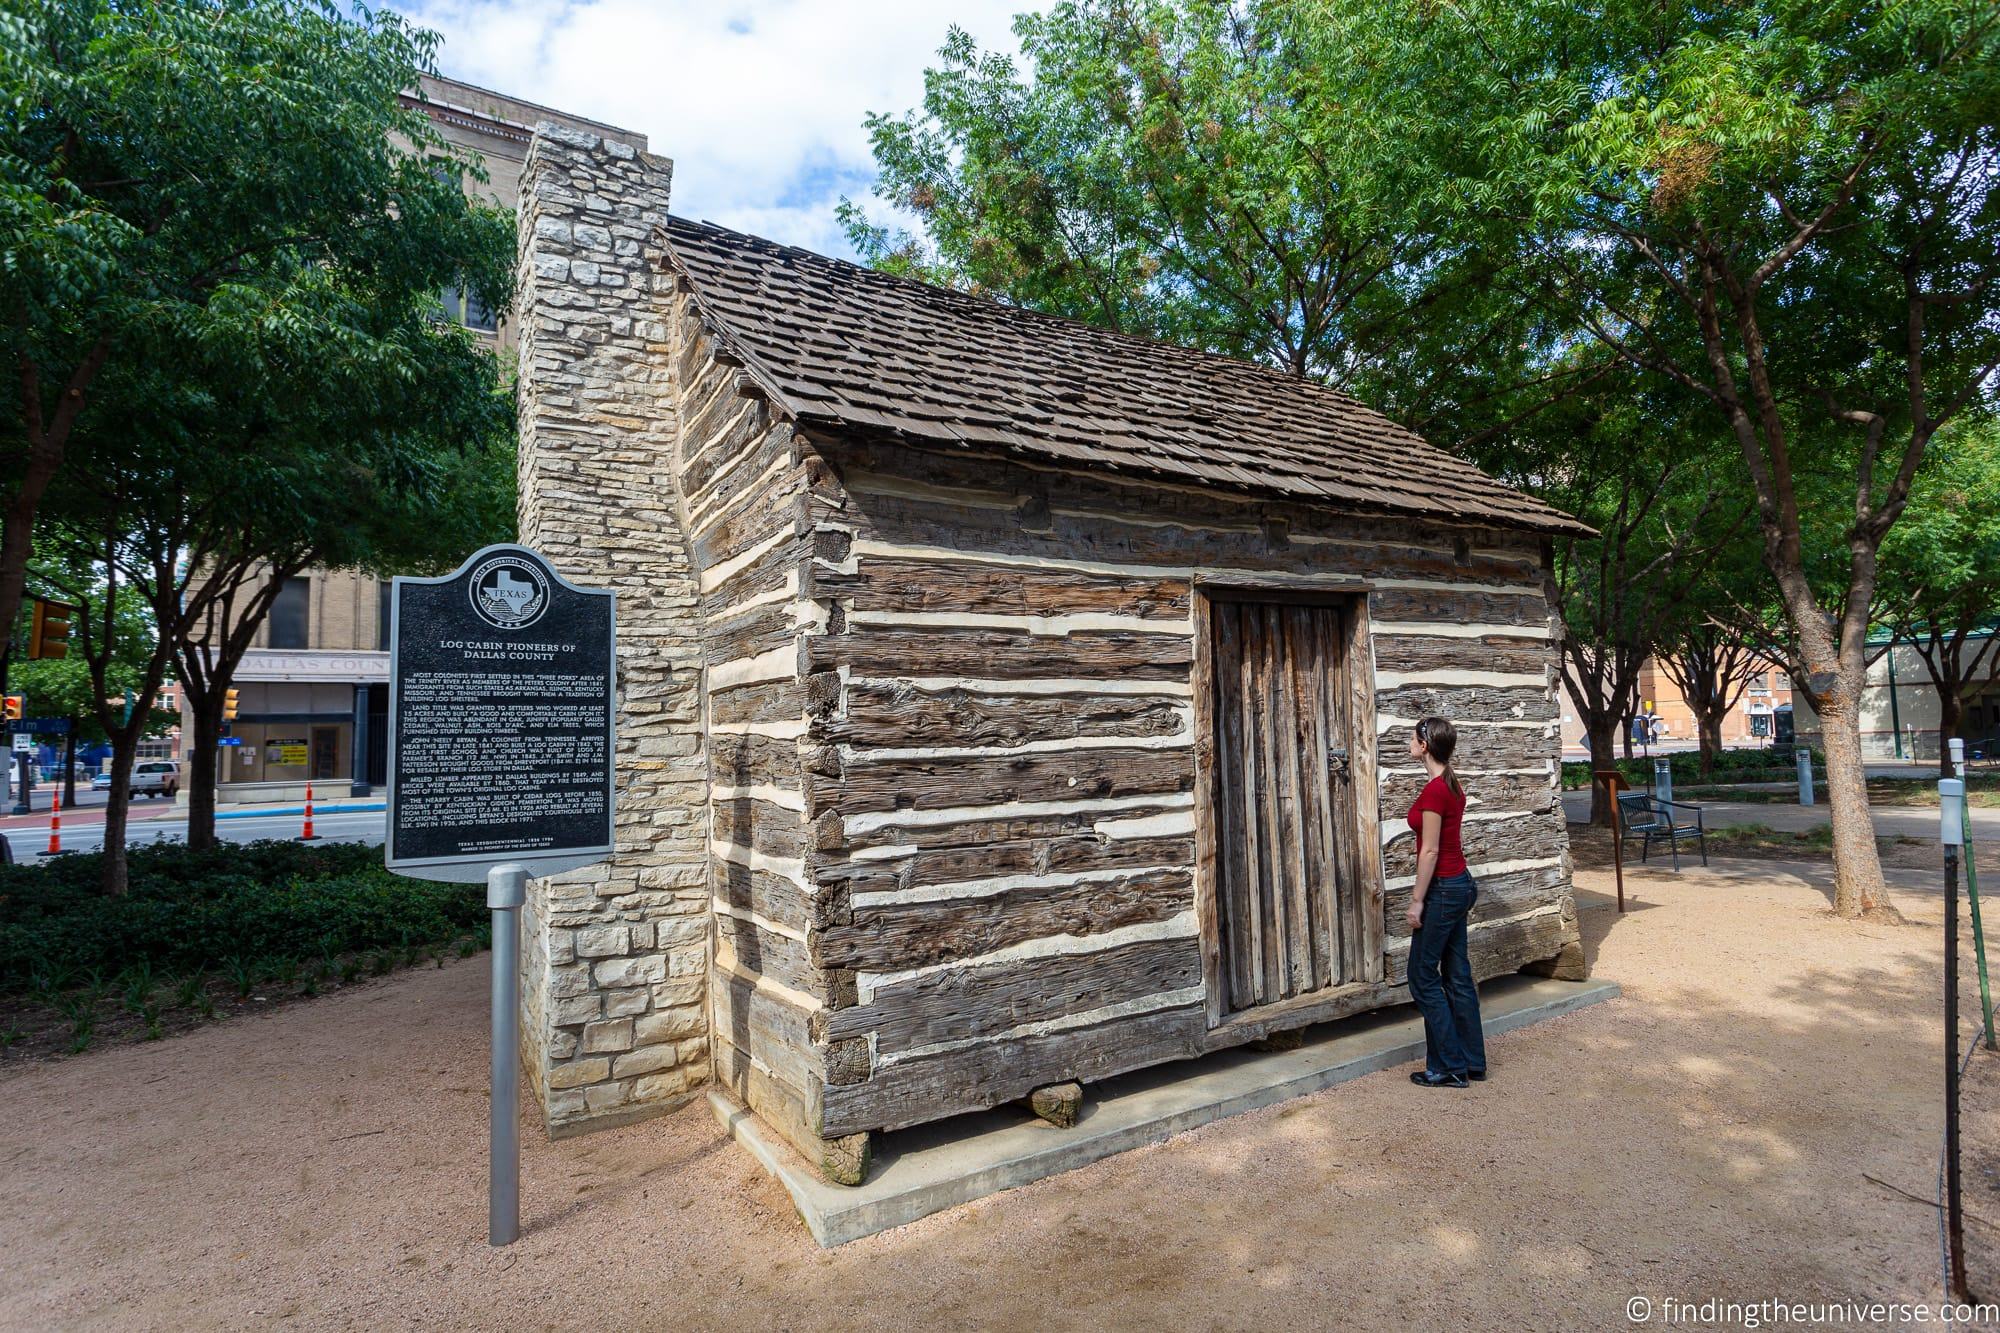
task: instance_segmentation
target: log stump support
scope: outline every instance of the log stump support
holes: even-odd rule
[[[1300,1027],[1271,1033],[1250,1043],[1252,1049],[1262,1052],[1285,1052],[1294,1051],[1302,1047],[1305,1041],[1305,1029]]]
[[[1047,1085],[1034,1089],[1028,1099],[1029,1107],[1036,1116],[1059,1128],[1072,1128],[1079,1119],[1083,1101],[1083,1090],[1080,1082],[1070,1081]]]
[[[869,1131],[832,1138],[823,1138],[818,1141],[819,1150],[816,1156],[816,1166],[822,1177],[830,1183],[845,1186],[858,1186],[865,1180],[872,1160],[872,1135]]]

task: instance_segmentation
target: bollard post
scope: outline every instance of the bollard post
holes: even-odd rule
[[[1957,1300],[1966,1300],[1967,1286],[1963,1248],[1963,1224],[1959,1113],[1960,1103],[1958,1043],[1958,909],[1957,876],[1959,851],[1964,842],[1964,783],[1954,778],[1939,781],[1940,815],[1940,839],[1944,855],[1946,900],[1944,930],[1946,1098],[1945,1110],[1947,1191],[1946,1209],[1949,1240],[1951,1294]]]
[[[1797,748],[1796,759],[1799,790],[1799,803],[1802,807],[1815,805],[1813,770],[1810,748],[1802,745]]]
[[[1973,843],[1969,839],[1965,845],[1964,860],[1968,902],[1973,932],[1976,969],[1980,986],[1984,1040],[1988,1050],[2000,1049],[1996,1036],[1988,966],[1983,941],[1983,929],[1976,874],[1976,860]],[[1948,752],[1953,776],[1963,780],[1965,776],[1965,741],[1955,737],[1948,741]],[[1972,828],[1968,795],[1962,797],[1961,815],[1968,837]]]
[[[1654,758],[1654,794],[1658,799],[1669,801],[1673,800],[1673,783],[1670,756],[1663,755]]]
[[[491,962],[491,1020],[489,1139],[489,1245],[498,1247],[513,1243],[519,1236],[518,1045],[520,911],[525,902],[526,866],[505,862],[488,871],[487,894],[492,923]]]
[[[303,826],[299,840],[304,841],[318,840],[314,829],[312,785],[309,779],[307,783],[303,811]]]

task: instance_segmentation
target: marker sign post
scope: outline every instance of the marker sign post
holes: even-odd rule
[[[485,882],[492,916],[492,968],[489,1241],[510,1244],[519,1233],[518,1034],[520,919],[527,879],[610,859],[613,837],[614,593],[570,585],[536,551],[514,544],[481,549],[449,577],[393,580],[386,866],[408,877],[457,882]]]

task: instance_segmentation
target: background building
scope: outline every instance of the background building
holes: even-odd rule
[[[1792,702],[1790,679],[1782,667],[1763,662],[1751,676],[1745,688],[1723,719],[1721,740],[1724,749],[1764,747],[1772,743],[1774,713]],[[1656,657],[1649,657],[1641,667],[1639,678],[1639,703],[1652,702],[1654,714],[1660,719],[1659,740],[1652,749],[1687,750],[1698,748],[1698,730],[1694,714],[1678,685]],[[1566,689],[1562,691],[1562,731],[1565,757],[1575,759],[1589,756],[1583,724]]]
[[[1900,644],[1871,664],[1863,689],[1860,727],[1863,755],[1868,760],[1904,760],[1935,763],[1941,751],[1939,696],[1921,654],[1909,644]],[[2000,738],[2000,646],[1994,647],[1983,662],[1975,683],[1968,688],[1956,734],[1972,743]],[[1797,705],[1797,725],[1801,738],[1819,744],[1820,720],[1802,696]],[[1971,660],[1995,629],[1973,636],[1965,648],[1965,660]],[[1871,652],[1882,647],[1880,638],[1870,643]]]
[[[364,796],[386,781],[389,583],[354,571],[314,569],[288,582],[234,676],[239,712],[217,776],[219,802],[297,800],[310,779],[321,797],[339,789]],[[546,120],[647,148],[645,136],[446,78],[426,76],[404,101],[428,115],[444,139],[483,158],[489,181],[471,188],[511,215],[515,210],[520,174],[534,124]],[[514,331],[461,291],[442,294],[447,313],[506,350],[514,345]],[[184,711],[183,733],[193,735],[193,721]]]

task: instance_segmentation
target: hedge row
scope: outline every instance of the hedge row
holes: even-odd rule
[[[1726,749],[1716,754],[1712,777],[1705,780],[1720,783],[1786,781],[1796,776],[1794,749],[1757,748],[1753,749]],[[1676,752],[1669,756],[1673,782],[1678,786],[1702,781],[1699,752]],[[1629,760],[1620,759],[1615,764],[1630,786],[1650,787],[1654,774],[1654,759],[1637,757]],[[1588,761],[1563,763],[1563,787],[1572,790],[1587,788],[1592,783],[1592,766]],[[1823,772],[1824,755],[1814,749],[1815,773]]]
[[[227,844],[200,853],[166,842],[130,850],[130,892],[122,899],[105,898],[98,889],[99,854],[76,855],[41,865],[0,866],[0,991],[48,987],[81,975],[110,976],[138,966],[178,973],[219,969],[232,960],[307,961],[384,948],[434,947],[477,934],[485,923],[484,897],[470,887],[402,878],[383,869],[380,847],[352,844],[303,845],[294,841]]]

